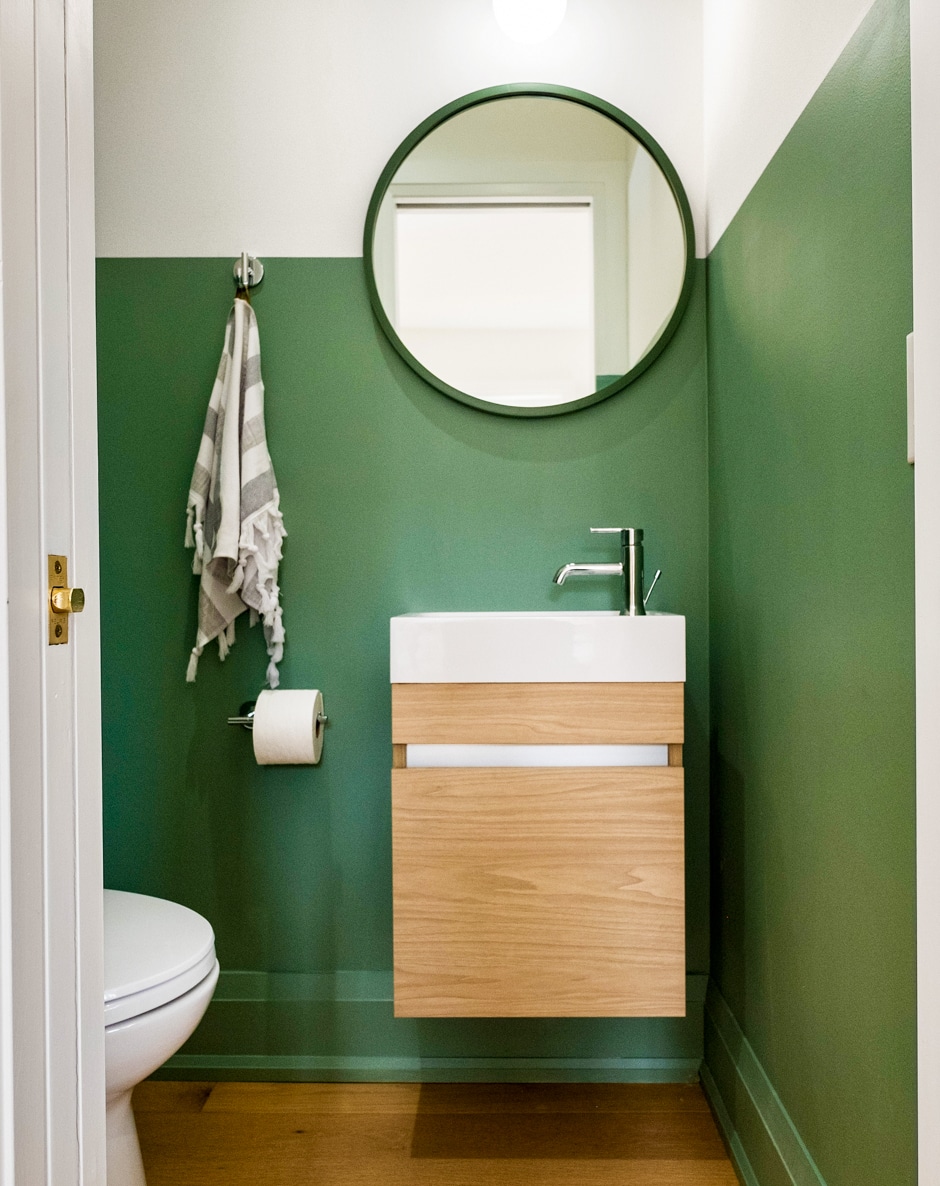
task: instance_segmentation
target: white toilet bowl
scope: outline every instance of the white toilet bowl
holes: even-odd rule
[[[146,1186],[131,1102],[132,1089],[177,1051],[196,1028],[210,1002],[219,974],[212,928],[199,914],[174,902],[122,891],[105,890],[104,931],[105,965],[105,1043],[107,1111],[107,1186]]]

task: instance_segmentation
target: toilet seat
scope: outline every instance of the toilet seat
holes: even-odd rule
[[[216,961],[213,929],[203,917],[180,904],[149,896],[112,890],[104,890],[105,1027],[142,1015],[180,997],[212,973]]]

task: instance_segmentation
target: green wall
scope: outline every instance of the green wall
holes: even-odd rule
[[[746,1065],[754,1054],[828,1186],[900,1185],[915,1182],[913,477],[906,460],[905,337],[911,327],[910,123],[907,18],[905,0],[879,0],[784,143],[710,257],[708,269],[711,663],[713,738],[714,907],[712,972],[718,991],[706,1030],[708,1067],[761,1184],[819,1179],[781,1175],[779,1150],[761,1134]]]
[[[252,300],[260,322],[269,436],[288,534],[281,574],[287,636],[282,685],[322,687],[330,722],[318,768],[258,768],[246,732],[226,727],[225,718],[260,689],[265,667],[262,639],[240,619],[237,645],[223,665],[208,647],[194,687],[183,681],[195,629],[196,584],[182,545],[186,494],[232,295],[230,259],[145,259],[99,260],[98,277],[106,884],[176,899],[202,912],[214,926],[224,975],[219,999],[175,1066],[196,1074],[421,1076],[423,1059],[445,1059],[452,1075],[471,1074],[481,1058],[512,1060],[487,1072],[539,1076],[525,1058],[569,1077],[688,1077],[702,1053],[702,986],[693,979],[689,1021],[394,1022],[386,973],[391,967],[388,618],[396,613],[432,609],[615,608],[615,582],[550,583],[560,562],[607,558],[610,544],[587,534],[590,525],[633,524],[646,528],[648,568],[663,567],[655,605],[688,617],[688,968],[695,974],[708,970],[708,777],[707,464],[704,266],[699,264],[693,300],[675,340],[658,363],[625,392],[578,414],[538,420],[499,418],[456,404],[428,387],[407,369],[373,323],[359,259],[265,259],[266,279]]]

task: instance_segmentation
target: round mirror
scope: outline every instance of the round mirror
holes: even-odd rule
[[[656,141],[625,114],[593,96],[559,87],[512,85],[474,93],[436,112],[406,139],[385,168],[373,195],[366,224],[364,251],[369,294],[377,317],[395,348],[423,378],[450,397],[497,414],[543,416],[574,410],[616,393],[646,369],[663,349],[678,324],[690,295],[694,252],[691,212],[678,176]]]

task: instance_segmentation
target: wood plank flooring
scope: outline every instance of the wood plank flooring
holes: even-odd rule
[[[291,1084],[146,1081],[135,1090],[134,1106],[149,1186],[457,1186],[737,1186],[737,1180],[699,1086],[583,1084]]]

